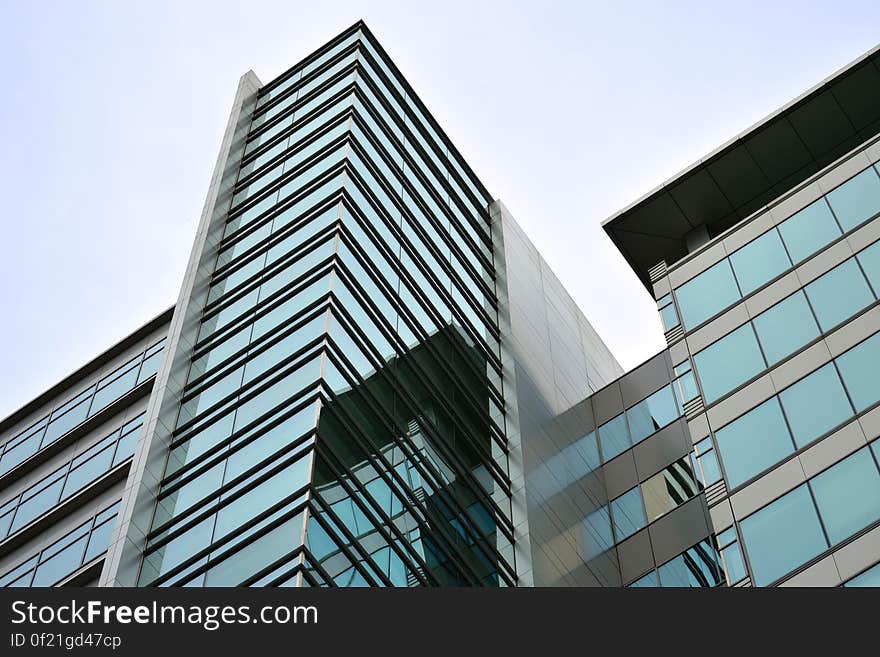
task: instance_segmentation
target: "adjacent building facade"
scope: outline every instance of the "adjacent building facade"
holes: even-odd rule
[[[623,370],[502,203],[491,197],[364,24],[359,22],[268,85],[249,72],[239,85],[178,300],[172,308],[0,423],[0,584],[23,586],[750,586],[870,584],[880,557],[880,386],[871,375],[880,363],[880,218],[880,68],[875,50],[605,223],[605,229],[656,300],[670,347],[629,373]]]

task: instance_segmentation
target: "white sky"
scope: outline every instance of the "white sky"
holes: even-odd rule
[[[43,2],[0,0],[0,141],[7,149],[0,163],[2,238],[0,242],[0,418],[5,416],[175,302],[238,78],[250,68],[266,83],[359,18],[363,17],[491,193],[503,200],[627,370],[664,348],[654,303],[599,226],[601,221],[872,47],[880,35],[880,2],[857,2],[528,2],[301,2]]]

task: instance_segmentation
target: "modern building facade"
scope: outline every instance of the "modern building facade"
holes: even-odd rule
[[[871,583],[880,561],[880,386],[870,374],[880,363],[880,167],[880,55],[867,55],[605,223],[605,229],[658,303],[669,348],[626,374],[502,203],[488,193],[368,29],[361,21],[265,86],[250,71],[240,81],[179,297],[172,308],[0,423],[0,584],[22,586],[755,586]]]

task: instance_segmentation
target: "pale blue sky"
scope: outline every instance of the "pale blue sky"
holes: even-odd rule
[[[493,195],[502,198],[626,369],[636,365],[664,347],[652,301],[600,228],[601,221],[875,45],[880,37],[880,2],[584,2],[356,2],[120,2],[0,0],[0,142],[7,148],[0,164],[3,239],[0,243],[0,417],[6,415],[169,306],[176,298],[238,77],[251,68],[265,83],[359,18],[363,17]]]

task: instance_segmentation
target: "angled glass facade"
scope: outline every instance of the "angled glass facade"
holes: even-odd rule
[[[513,585],[512,539],[496,294],[487,196],[364,27],[356,26],[258,92],[201,316],[138,581],[141,585]]]
[[[655,299],[668,348],[625,373],[502,202],[490,196],[368,29],[360,21],[267,85],[248,72],[240,82],[177,304],[0,423],[0,586],[605,586],[620,587],[877,586],[880,541],[880,287],[880,52],[875,50],[606,222],[605,229]],[[820,127],[845,124],[831,139]]]

